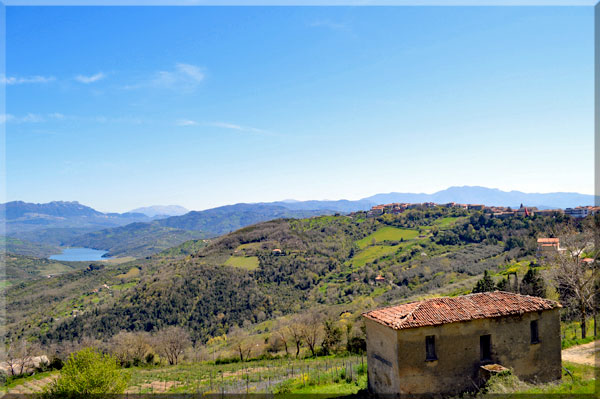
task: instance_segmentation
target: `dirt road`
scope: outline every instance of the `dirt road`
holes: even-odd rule
[[[569,348],[562,351],[562,360],[577,363],[591,365],[595,366],[596,364],[595,357],[600,355],[600,341],[594,341],[587,344],[580,345]]]

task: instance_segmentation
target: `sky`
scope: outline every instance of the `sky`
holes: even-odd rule
[[[385,192],[434,192],[452,186],[473,185],[528,192],[593,192],[593,7],[6,7],[6,74],[0,74],[0,84],[6,85],[6,112],[0,116],[6,131],[6,199],[40,203],[56,200],[75,200],[103,211],[126,211],[142,206],[174,203],[196,211],[226,204],[294,199],[358,199]]]

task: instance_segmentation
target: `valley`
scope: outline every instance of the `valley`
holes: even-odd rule
[[[158,220],[86,233],[78,244],[92,247],[109,242],[115,257],[94,261],[70,262],[6,253],[7,274],[3,284],[7,306],[4,322],[9,342],[34,342],[57,359],[78,348],[92,345],[119,356],[131,380],[127,393],[161,392],[274,392],[354,394],[366,386],[362,313],[370,309],[439,296],[456,296],[471,293],[486,275],[499,286],[516,274],[520,280],[532,269],[539,271],[550,288],[549,268],[539,263],[537,238],[554,234],[565,227],[581,229],[584,221],[559,213],[499,218],[486,211],[428,204],[415,206],[400,213],[385,213],[374,217],[364,211],[297,218],[281,218],[252,224],[221,236],[206,236],[202,232],[163,226]],[[182,364],[165,367],[166,356],[157,340],[161,333],[180,328],[184,345]],[[128,338],[144,342],[143,358],[130,358],[119,343]],[[565,313],[565,342],[578,342],[576,328]],[[315,342],[311,344],[306,326],[315,326]],[[549,296],[558,299],[558,293],[549,288]],[[303,336],[294,344],[294,334]]]

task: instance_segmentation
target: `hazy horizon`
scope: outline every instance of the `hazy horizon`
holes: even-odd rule
[[[116,212],[119,213],[129,212],[141,208],[167,206],[176,206],[185,208],[189,211],[202,211],[218,207],[234,205],[243,203],[252,204],[279,202],[291,202],[314,201],[341,201],[339,200],[355,201],[364,200],[370,197],[380,194],[389,194],[398,193],[405,194],[430,195],[442,191],[453,188],[471,187],[482,188],[493,190],[498,190],[500,189],[490,187],[478,186],[451,186],[444,189],[428,192],[411,193],[403,191],[392,191],[377,193],[373,193],[364,197],[356,198],[312,198],[299,200],[294,198],[278,199],[267,201],[260,201],[250,202],[240,201],[236,202],[219,204],[215,206],[206,208],[189,208],[176,203],[162,204],[157,203],[151,204],[143,204],[127,209],[102,209],[76,199],[56,199],[45,202],[33,201],[25,201],[23,202],[38,203],[61,202],[76,202],[82,205],[88,206],[96,210],[106,213]],[[568,194],[573,194],[594,195],[582,193],[561,191],[562,192],[529,192],[518,190],[500,190],[504,192],[521,192],[525,194],[551,194],[555,193]],[[22,201],[24,200],[16,199],[14,201]]]

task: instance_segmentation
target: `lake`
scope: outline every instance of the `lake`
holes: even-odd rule
[[[101,250],[97,250],[89,248],[65,248],[62,253],[53,255],[49,257],[49,259],[61,261],[96,261],[108,259],[109,258],[102,258],[103,255],[107,253],[107,251]]]

